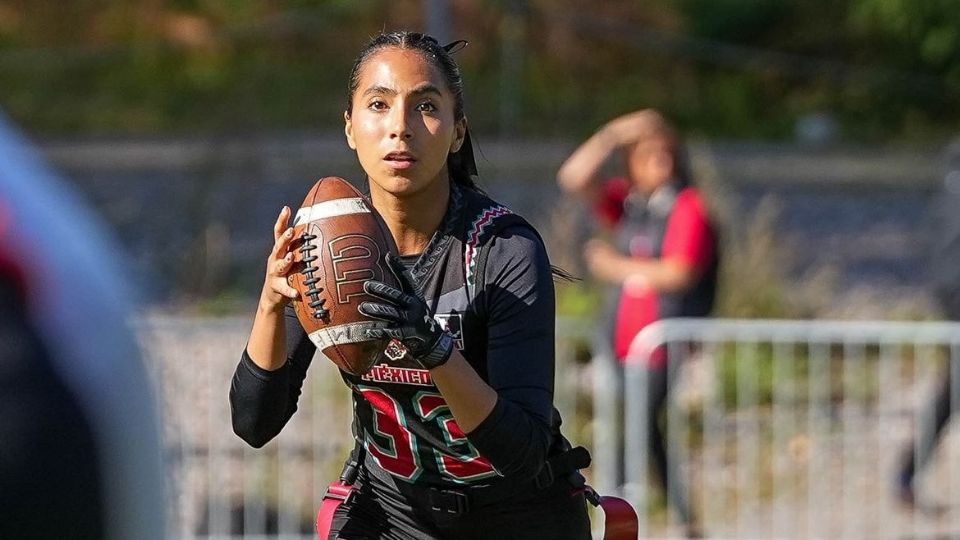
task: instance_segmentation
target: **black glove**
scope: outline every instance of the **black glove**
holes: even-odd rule
[[[454,343],[453,337],[436,322],[425,301],[418,296],[412,278],[398,259],[389,252],[385,258],[387,264],[401,285],[402,291],[377,280],[370,280],[364,283],[364,291],[382,302],[362,302],[358,308],[363,315],[391,323],[388,327],[366,330],[366,336],[371,339],[392,338],[397,340],[405,346],[409,354],[424,368],[431,369],[445,364],[452,354]]]

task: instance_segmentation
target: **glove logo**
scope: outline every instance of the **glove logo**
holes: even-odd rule
[[[455,347],[459,350],[464,350],[464,338],[462,320],[460,313],[438,313],[433,316],[436,321],[444,331],[450,334],[454,341]]]

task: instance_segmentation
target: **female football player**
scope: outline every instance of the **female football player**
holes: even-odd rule
[[[462,79],[448,47],[420,33],[396,32],[375,37],[359,55],[349,80],[349,99],[344,115],[346,138],[368,177],[370,199],[385,221],[399,250],[386,261],[403,284],[402,291],[377,281],[367,281],[361,313],[390,323],[384,331],[371,331],[371,338],[393,337],[393,343],[364,377],[340,373],[352,391],[356,448],[343,474],[350,493],[332,514],[332,524],[317,525],[322,538],[591,538],[582,479],[576,471],[589,461],[585,449],[572,449],[559,432],[560,419],[553,405],[555,305],[551,266],[540,236],[527,222],[487,197],[473,184],[476,171],[464,108]],[[290,302],[298,293],[285,280],[292,267],[290,209],[283,208],[274,226],[275,244],[267,260],[265,281],[248,344],[236,369],[230,394],[235,432],[257,448],[275,436],[293,414],[315,348],[296,319]]]

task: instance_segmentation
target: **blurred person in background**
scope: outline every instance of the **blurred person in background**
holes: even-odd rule
[[[931,253],[929,271],[935,299],[944,318],[951,321],[960,321],[960,138],[947,147],[945,154],[946,160],[946,173],[934,207],[934,223],[933,232],[935,239]],[[896,477],[896,498],[910,510],[917,505],[916,488],[916,478],[930,460],[947,425],[956,399],[960,399],[960,388],[955,388],[954,384],[960,368],[960,350],[953,346],[949,355],[949,360],[937,382],[935,395],[917,417],[916,436],[902,451],[902,455]]]
[[[0,115],[0,539],[56,539],[163,540],[166,517],[161,447],[154,399],[133,332],[128,327],[128,307],[135,302],[122,277],[123,258],[67,185],[58,180]]]
[[[692,185],[683,145],[674,129],[658,111],[646,109],[621,116],[609,122],[576,149],[558,171],[558,182],[561,188],[586,200],[612,243],[604,239],[591,239],[584,247],[584,257],[588,269],[594,278],[619,289],[607,339],[611,342],[614,355],[620,363],[642,362],[646,372],[647,440],[657,479],[684,524],[688,536],[700,536],[700,531],[681,478],[670,466],[667,454],[668,444],[662,428],[670,385],[676,377],[678,362],[667,363],[665,351],[661,349],[643,359],[630,355],[630,344],[641,329],[658,320],[673,317],[703,317],[711,313],[716,288],[718,263],[718,236],[701,192]],[[627,176],[604,178],[601,170],[614,154],[622,157]]]

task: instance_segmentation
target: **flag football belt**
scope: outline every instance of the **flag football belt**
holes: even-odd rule
[[[457,516],[470,512],[472,508],[483,507],[526,489],[544,490],[559,479],[568,479],[576,492],[582,492],[591,504],[604,510],[605,518],[605,529],[604,540],[636,540],[639,531],[637,515],[631,505],[623,499],[598,495],[577,472],[590,464],[590,453],[583,447],[576,447],[565,451],[548,459],[538,475],[532,481],[516,482],[505,481],[489,486],[464,489],[429,487],[424,491],[422,487],[409,495],[419,500],[424,500],[432,511],[452,516]],[[318,540],[327,540],[334,513],[338,507],[352,496],[358,464],[352,459],[345,467],[340,480],[331,484],[323,498],[317,518]],[[383,481],[394,483],[389,473],[377,467],[368,467],[367,472]]]

